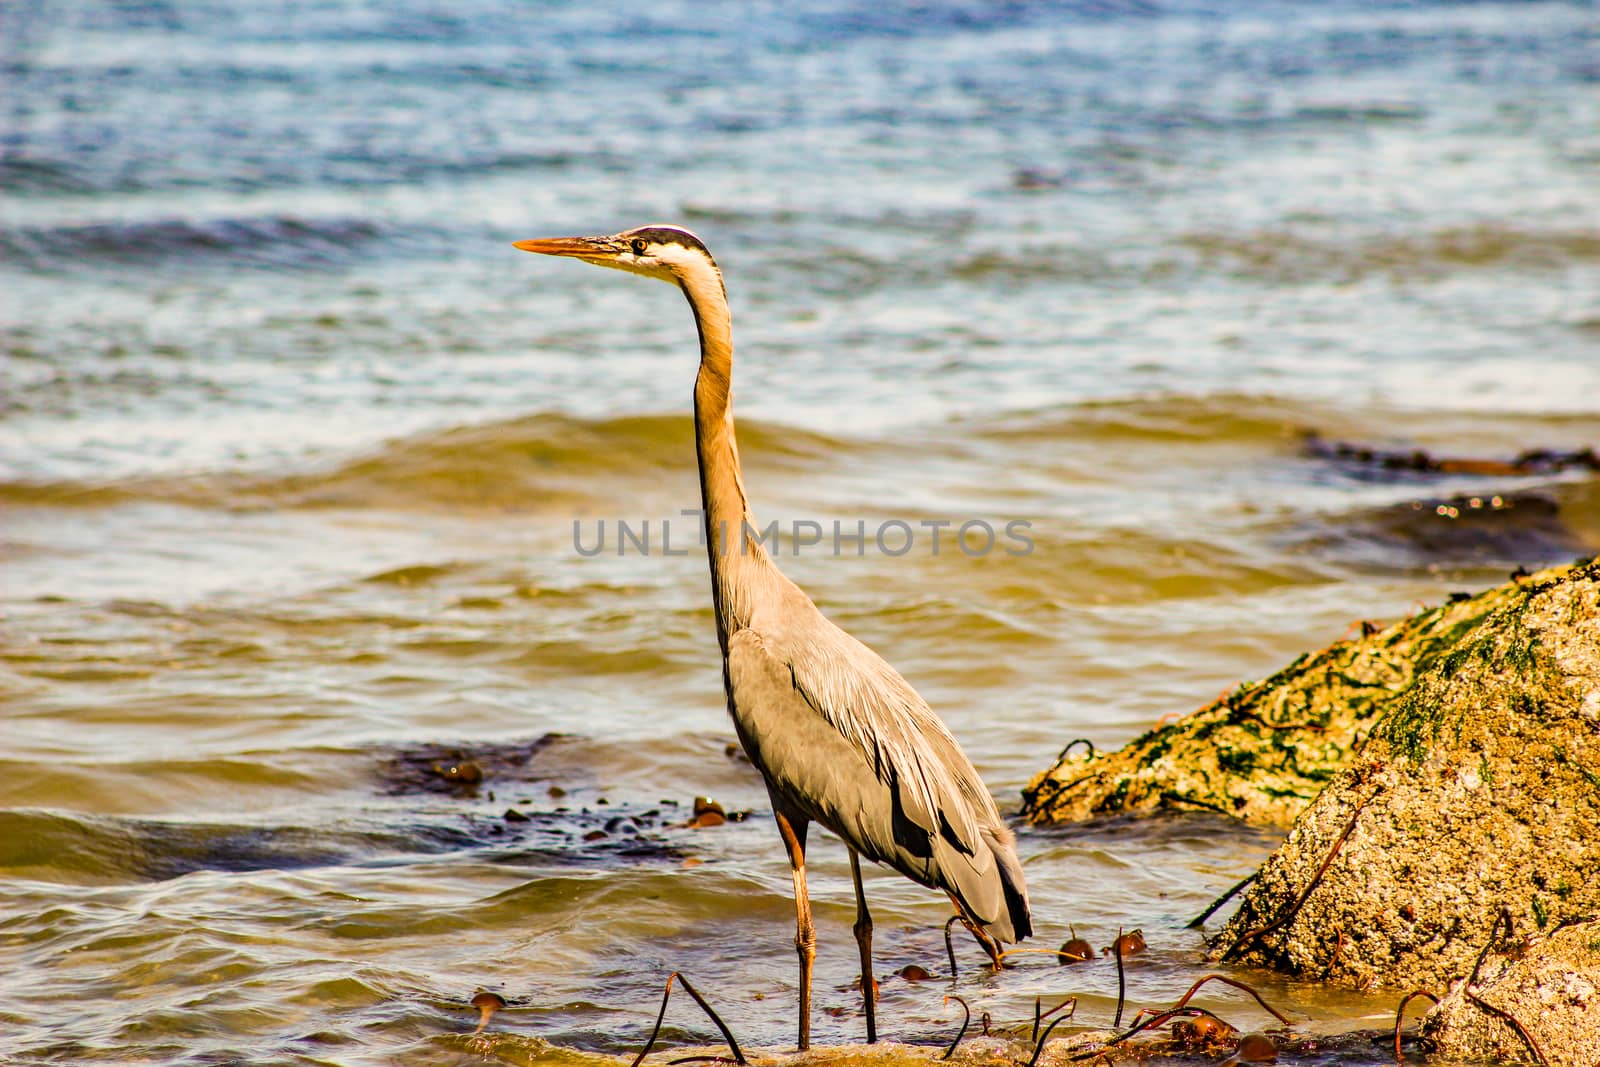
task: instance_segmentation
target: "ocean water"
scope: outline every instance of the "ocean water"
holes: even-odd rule
[[[755,514],[783,530],[781,564],[832,617],[882,652],[944,715],[1008,813],[1026,780],[1075,737],[1110,747],[1371,620],[1600,548],[1600,487],[1582,449],[1600,444],[1600,23],[1592,3],[821,3],[739,6],[325,0],[56,0],[0,8],[0,974],[0,1062],[86,1064],[600,1062],[640,1048],[668,973],[687,973],[751,1048],[791,1046],[795,984],[789,875],[758,775],[731,750],[703,558],[661,545],[692,546],[694,327],[670,287],[515,252],[510,241],[672,222],[698,231],[722,262],[734,310],[740,440]],[[1127,973],[1130,1004],[1168,1004],[1206,969],[1188,919],[1265,857],[1278,835],[1199,814],[1018,831],[1043,946],[1140,927],[1152,946]],[[1118,995],[1108,962],[1063,971],[1044,956],[989,976],[969,941],[949,980],[942,899],[886,872],[870,872],[885,1036],[933,1045],[954,1033],[953,991],[1006,1027],[1027,1029],[1035,998],[1082,997],[1076,1026],[1105,1027]],[[846,853],[820,833],[810,855],[821,942],[814,1032],[822,1044],[862,1039]],[[1382,1048],[1333,1035],[1389,1025],[1398,995],[1246,973],[1309,1037],[1293,1063],[1388,1063]],[[1024,524],[1030,551],[966,551],[928,536],[936,523]],[[1271,1023],[1247,998],[1220,991],[1202,1002],[1246,1028]],[[711,830],[684,826],[698,794],[750,816]],[[470,997],[481,988],[511,1001],[479,1039]],[[710,1027],[676,1003],[666,1037],[709,1042]],[[803,545],[806,522],[868,538]],[[896,522],[915,534],[904,554],[874,540]],[[654,533],[650,553],[618,541],[618,523]],[[923,984],[894,976],[908,963],[945,976]],[[1572,461],[1516,464],[1538,448]]]

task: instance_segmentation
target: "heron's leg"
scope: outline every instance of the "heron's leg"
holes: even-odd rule
[[[801,819],[792,820],[782,812],[775,811],[775,818],[792,867],[797,913],[797,928],[795,943],[800,966],[799,1017],[798,1049],[802,1051],[809,1049],[811,990],[812,972],[816,949],[816,937],[806,885],[804,852],[808,821]]]
[[[870,914],[865,900],[858,853],[851,847],[849,854],[858,910],[854,931],[860,952],[861,964],[861,983],[864,1001],[868,1044],[876,1043],[875,1007],[876,993],[876,983],[873,976],[871,947],[873,926]]]

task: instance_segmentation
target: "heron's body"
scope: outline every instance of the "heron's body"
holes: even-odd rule
[[[814,821],[840,837],[850,849],[860,917],[855,928],[861,953],[869,1039],[875,1038],[870,959],[870,922],[861,888],[858,853],[951,896],[961,916],[994,954],[994,942],[1014,942],[1032,933],[1026,888],[1012,838],[986,788],[951,733],[910,685],[877,654],[827,619],[801,589],[781,574],[757,538],[743,485],[731,409],[732,325],[720,271],[698,237],[675,227],[651,226],[607,237],[519,242],[524,251],[570,256],[671,281],[685,292],[699,329],[702,357],[694,391],[696,436],[715,612],[728,706],[743,748],[766,782],[795,876],[801,980],[800,1045],[808,1045],[810,973],[815,941],[806,891],[804,858],[807,828]]]

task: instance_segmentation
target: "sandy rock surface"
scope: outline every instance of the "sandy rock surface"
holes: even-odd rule
[[[1600,560],[1546,571],[1449,607],[1448,626],[1428,625],[1431,636],[1411,645],[1416,662],[1409,683],[1381,701],[1383,716],[1350,761],[1299,819],[1285,843],[1265,863],[1234,916],[1214,941],[1214,955],[1342,983],[1442,990],[1467,973],[1506,916],[1512,939],[1540,936],[1567,921],[1600,913]]]
[[[1544,1063],[1549,1067],[1595,1067],[1600,1064],[1600,920],[1566,926],[1546,938],[1508,941],[1485,957],[1473,981],[1461,980],[1426,1017],[1421,1028],[1424,1041],[1436,1053],[1455,1060]]]

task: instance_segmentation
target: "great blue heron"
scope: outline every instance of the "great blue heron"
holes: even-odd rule
[[[1032,932],[1027,892],[1013,837],[970,761],[943,722],[908,683],[877,654],[826,618],[803,591],[779,572],[758,538],[742,479],[731,409],[732,322],[721,271],[700,238],[680,227],[652,225],[605,236],[528,240],[514,245],[523,251],[575,258],[676,284],[688,299],[699,332],[701,356],[694,392],[695,429],[714,608],[728,708],[744,750],[763,776],[793,871],[800,969],[799,1048],[809,1048],[810,986],[816,941],[805,878],[805,848],[809,823],[817,822],[847,843],[858,911],[856,925],[868,1041],[876,1041],[875,992],[871,963],[872,924],[861,881],[860,856],[885,864],[922,885],[947,891],[960,917],[997,963],[1000,943],[1022,940]]]

